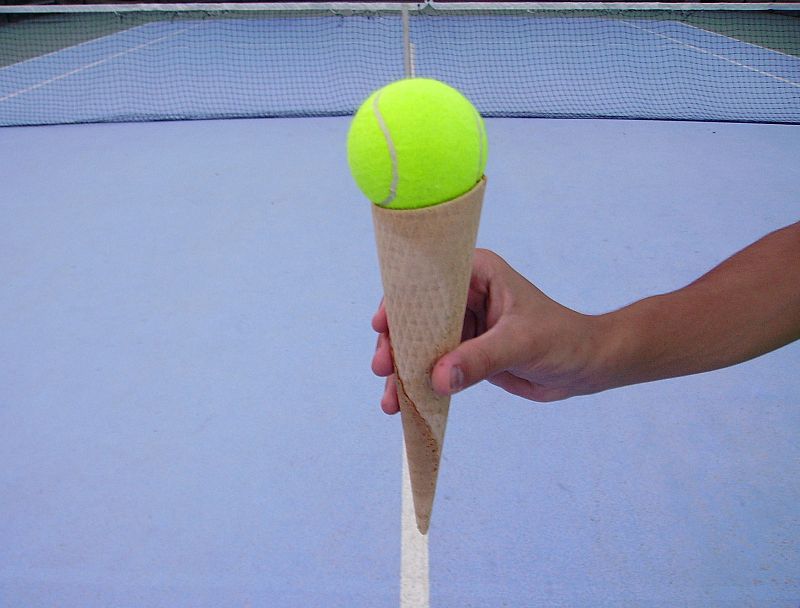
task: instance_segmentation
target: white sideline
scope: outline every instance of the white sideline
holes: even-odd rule
[[[402,456],[403,464],[401,531],[401,574],[400,583],[401,589],[400,608],[430,608],[429,582],[428,536],[420,533],[417,528],[405,448],[404,443]]]

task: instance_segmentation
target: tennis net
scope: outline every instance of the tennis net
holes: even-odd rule
[[[117,121],[347,115],[373,90],[404,75],[407,63],[417,77],[438,78],[462,90],[486,117],[619,118],[800,123],[800,9],[795,4],[463,3],[429,1],[415,4],[369,4],[365,3],[0,6],[0,126]]]

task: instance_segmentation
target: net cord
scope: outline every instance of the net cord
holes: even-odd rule
[[[0,6],[0,14],[25,14],[99,13],[152,12],[209,12],[242,11],[253,12],[276,11],[290,12],[294,11],[371,12],[415,12],[431,9],[442,11],[604,11],[612,10],[641,11],[763,11],[771,10],[798,11],[800,7],[797,3],[714,3],[710,4],[643,2],[639,3],[609,2],[439,2],[432,0],[412,3],[394,2],[315,2],[281,3],[193,3],[145,4],[139,3],[121,4],[45,5],[12,5]]]

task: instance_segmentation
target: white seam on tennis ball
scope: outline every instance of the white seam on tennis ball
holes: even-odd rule
[[[380,92],[375,97],[372,105],[375,116],[386,141],[390,157],[392,168],[392,180],[388,197],[377,204],[380,206],[389,206],[395,200],[397,193],[397,189],[399,178],[397,163],[397,153],[388,128],[382,115],[379,108]]]

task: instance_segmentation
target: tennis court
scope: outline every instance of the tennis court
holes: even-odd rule
[[[403,76],[402,46],[398,44],[400,17],[395,13],[333,17],[325,12],[168,13],[147,13],[38,15],[6,27],[4,64],[28,57],[0,69],[0,124],[240,117],[349,115],[372,90]],[[422,16],[411,21],[417,73],[451,83],[472,98],[485,116],[602,117],[797,122],[800,94],[800,60],[794,16],[773,23],[774,15],[744,13],[751,35],[761,35],[764,47],[719,33],[725,25],[743,20],[734,13],[714,28],[704,29],[706,18],[629,10],[598,14],[589,10],[566,15],[553,10],[530,17],[522,11]],[[86,30],[89,39],[60,50],[47,45],[76,31]],[[37,45],[45,52],[29,57]]]
[[[127,27],[105,25],[63,44],[26,35],[27,49],[11,49],[11,28],[64,33],[51,22],[88,19],[64,13],[35,15],[1,25],[0,124],[0,154],[0,564],[0,604],[11,606],[278,606],[797,607],[800,603],[800,343],[730,369],[542,405],[523,401],[484,382],[453,398],[430,536],[413,535],[404,501],[401,420],[379,411],[383,382],[369,372],[376,337],[368,324],[382,294],[369,205],[351,180],[344,151],[350,114],[370,91],[404,75],[397,10],[325,14],[290,12],[120,17]],[[685,19],[668,14],[582,12],[577,19],[551,10],[531,21],[514,11],[438,10],[431,4],[410,19],[416,74],[443,79],[464,91],[487,117],[490,179],[477,244],[496,251],[552,298],[583,313],[599,313],[685,285],[758,237],[797,220],[800,209],[800,60],[790,49],[800,36],[798,21],[771,12],[758,18],[783,24],[759,43],[734,37],[716,12]]]

